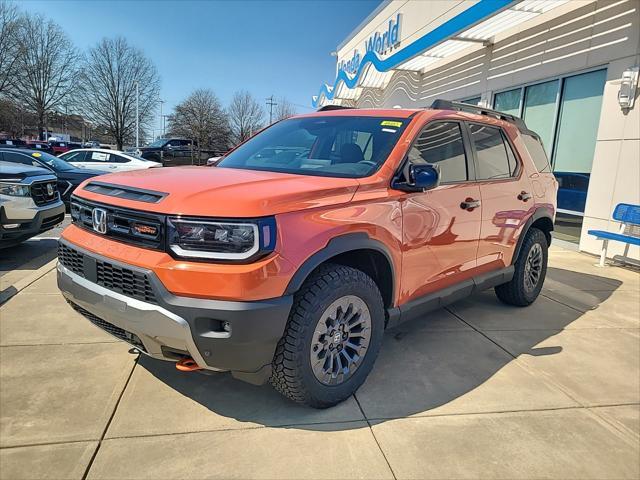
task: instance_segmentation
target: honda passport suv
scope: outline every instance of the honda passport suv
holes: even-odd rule
[[[429,109],[363,110],[331,107],[275,123],[224,156],[216,167],[181,167],[119,173],[85,181],[75,192],[71,202],[72,224],[64,230],[59,242],[58,286],[72,307],[96,325],[152,357],[176,362],[178,370],[228,371],[236,378],[255,384],[268,382],[293,401],[319,408],[331,406],[349,397],[365,381],[381,348],[384,330],[481,290],[494,288],[499,299],[510,305],[527,306],[536,299],[544,283],[555,214],[557,186],[539,137],[517,118],[498,112],[439,100]]]

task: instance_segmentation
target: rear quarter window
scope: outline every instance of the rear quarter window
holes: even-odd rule
[[[525,145],[536,167],[539,172],[551,172],[549,161],[541,141],[537,138],[531,135],[523,134],[522,137]]]

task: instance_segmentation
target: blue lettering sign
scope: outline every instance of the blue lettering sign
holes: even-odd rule
[[[381,33],[377,31],[365,41],[365,52],[373,51],[379,55],[384,55],[387,51],[396,47],[400,42],[400,31],[401,15],[399,12],[395,19],[389,19],[387,30]],[[350,74],[355,74],[360,66],[361,56],[358,50],[355,50],[351,59],[347,61],[343,60],[339,62],[338,69]]]

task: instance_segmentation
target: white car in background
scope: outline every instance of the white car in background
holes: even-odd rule
[[[113,150],[101,149],[81,149],[71,150],[59,156],[62,159],[77,167],[108,172],[112,172],[129,171],[159,167],[163,166],[160,163],[144,159],[131,154]]]

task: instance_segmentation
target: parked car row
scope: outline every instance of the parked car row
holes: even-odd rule
[[[180,138],[161,138],[156,140],[147,146],[138,148],[136,154],[141,158],[154,161],[160,163],[164,166],[197,165],[207,165],[210,158],[218,158],[224,152],[215,152],[211,150],[198,148],[197,142],[188,139]]]

